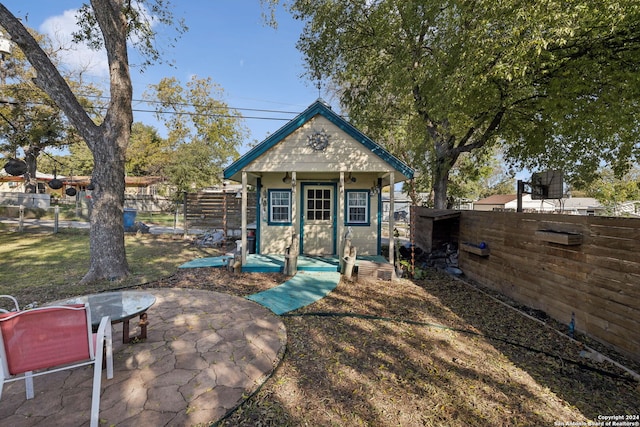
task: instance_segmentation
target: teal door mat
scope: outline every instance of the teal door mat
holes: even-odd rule
[[[306,271],[299,272],[289,280],[273,288],[245,297],[246,298],[262,305],[278,315],[286,313],[311,304],[316,301],[320,300],[336,288],[340,280],[340,273],[336,272],[317,272]]]

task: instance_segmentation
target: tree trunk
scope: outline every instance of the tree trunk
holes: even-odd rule
[[[37,157],[39,153],[34,149],[27,149],[25,152],[25,162],[27,166],[27,171],[24,175],[25,189],[25,193],[37,193],[37,178],[36,174],[37,170]]]
[[[447,209],[447,194],[449,173],[450,167],[446,167],[446,160],[438,159],[435,162],[439,164],[434,168],[433,177],[433,184],[434,206],[435,209]]]
[[[90,238],[90,269],[82,279],[84,284],[103,279],[119,279],[129,275],[125,252],[123,215],[124,197],[124,155],[130,135],[133,118],[131,103],[132,99],[132,88],[129,70],[127,47],[128,24],[127,19],[122,13],[124,0],[91,0],[94,15],[102,33],[109,63],[111,101],[100,127],[93,122],[53,63],[20,21],[0,2],[0,24],[24,53],[37,72],[34,83],[48,94],[74,125],[89,147],[94,157],[93,181],[94,185]]]
[[[448,140],[439,135],[434,144],[434,152],[435,158],[433,164],[433,172],[432,184],[435,209],[447,209],[448,202],[447,197],[449,174],[452,167],[456,162],[460,154],[450,146],[452,139]]]
[[[124,204],[125,177],[123,155],[111,146],[107,136],[103,136],[103,140],[95,144],[94,155],[95,164],[92,177],[95,188],[92,192],[92,201],[90,237],[90,262],[89,269],[83,278],[81,282],[86,284],[103,279],[113,280],[125,277],[129,274],[129,270],[125,252],[123,212]]]
[[[114,280],[126,277],[129,273],[124,242],[124,224],[125,154],[131,133],[133,118],[131,103],[133,90],[130,77],[127,47],[127,20],[121,13],[122,0],[111,2],[92,0],[91,4],[103,35],[110,71],[110,85],[111,101],[103,122],[100,126],[96,137],[86,141],[94,157],[94,171],[92,177],[95,188],[91,221],[90,242],[90,268],[80,283],[88,283],[102,279]],[[88,128],[87,134],[91,133]]]

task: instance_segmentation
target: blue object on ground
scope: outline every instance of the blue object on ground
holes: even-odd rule
[[[124,211],[124,229],[127,230],[132,229],[134,226],[137,211],[135,209],[125,208]]]
[[[574,338],[575,330],[575,314],[576,313],[572,312],[571,320],[569,324],[569,336],[572,338]]]
[[[463,273],[464,272],[460,269],[456,267],[451,266],[447,266],[445,269],[446,272],[453,275],[457,276],[461,276]]]
[[[246,298],[262,305],[278,315],[286,313],[311,304],[316,301],[321,299],[337,287],[340,280],[340,274],[337,272],[321,272],[301,271],[285,282],[273,288],[245,297]]]
[[[233,257],[227,256],[220,256],[216,257],[210,257],[200,258],[184,263],[177,268],[188,268],[211,267],[223,267],[228,265],[228,260]]]

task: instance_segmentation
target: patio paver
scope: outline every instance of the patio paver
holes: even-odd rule
[[[282,358],[286,344],[286,330],[280,318],[264,307],[240,297],[209,291],[177,289],[150,289],[156,297],[156,303],[148,311],[149,318],[148,337],[144,342],[124,344],[118,339],[122,324],[114,324],[114,379],[108,380],[103,375],[100,412],[101,426],[136,426],[143,425],[164,426],[208,424],[221,419],[255,391],[271,374]],[[92,368],[81,368],[34,378],[35,397],[31,400],[26,400],[23,380],[5,385],[0,402],[0,425],[22,426],[51,425],[80,426],[89,423]]]

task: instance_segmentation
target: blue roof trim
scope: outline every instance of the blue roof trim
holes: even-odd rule
[[[229,179],[267,151],[303,125],[317,115],[321,115],[341,129],[355,140],[362,144],[379,157],[407,177],[412,179],[414,175],[414,170],[365,135],[341,117],[334,112],[321,100],[317,100],[308,108],[273,134],[230,165],[224,171],[224,178]]]

